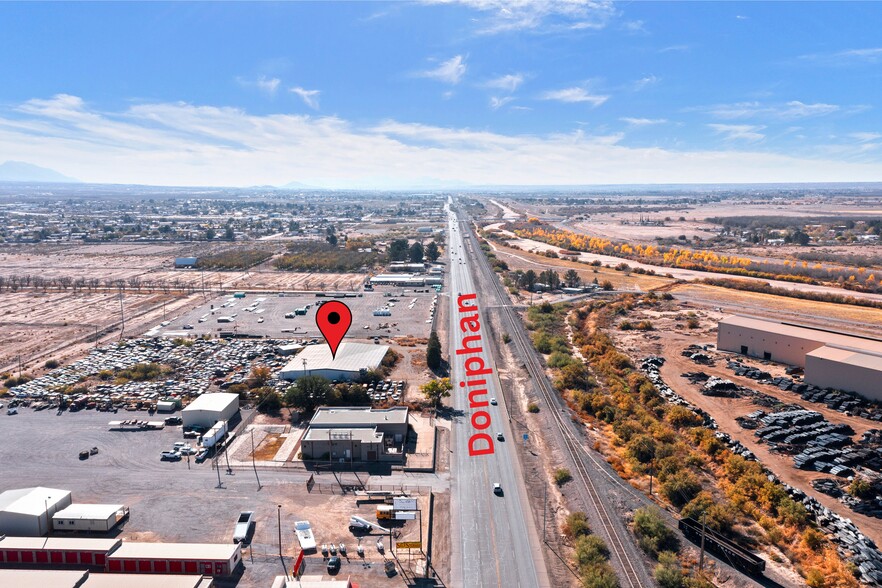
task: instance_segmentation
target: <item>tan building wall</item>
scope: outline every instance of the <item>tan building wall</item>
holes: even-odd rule
[[[816,354],[808,354],[806,358],[805,375],[806,382],[822,388],[831,388],[855,392],[870,400],[882,402],[882,370],[873,367],[856,365],[844,362],[835,358],[825,357],[821,353]]]
[[[816,340],[771,332],[757,328],[720,323],[718,329],[717,349],[727,351],[795,366],[805,367],[805,360],[806,354],[824,345],[824,343]]]

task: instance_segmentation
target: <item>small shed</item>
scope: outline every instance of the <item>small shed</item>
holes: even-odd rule
[[[106,533],[129,515],[129,508],[123,505],[111,504],[72,504],[66,508],[54,514],[52,518],[53,527],[54,531],[77,531]]]

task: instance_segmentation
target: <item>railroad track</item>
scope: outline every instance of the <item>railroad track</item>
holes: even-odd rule
[[[605,474],[613,479],[592,456],[588,455],[579,439],[566,419],[565,410],[550,382],[541,363],[538,359],[518,317],[514,316],[510,301],[503,287],[481,252],[474,234],[467,222],[462,224],[462,230],[468,234],[468,242],[473,256],[483,275],[492,285],[499,309],[509,327],[508,332],[516,346],[532,381],[536,384],[547,406],[556,408],[552,412],[555,425],[564,440],[565,448],[575,466],[577,480],[581,483],[580,489],[584,489],[583,496],[587,493],[587,503],[593,506],[605,530],[612,556],[618,560],[620,570],[624,576],[622,584],[630,588],[639,588],[646,585],[637,569],[641,566],[629,552],[621,535],[619,527],[615,525],[607,507],[592,479],[586,459]],[[620,480],[612,480],[620,484]]]

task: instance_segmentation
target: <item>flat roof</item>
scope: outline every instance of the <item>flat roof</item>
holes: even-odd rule
[[[0,540],[0,549],[41,550],[98,551],[110,551],[122,542],[119,538],[89,538],[67,537],[15,537],[7,536]]]
[[[7,490],[0,495],[0,511],[38,516],[46,512],[47,505],[54,505],[70,496],[70,491],[43,487],[28,488]]]
[[[1,569],[0,574],[0,586],[20,588],[78,588],[83,585],[89,576],[89,572],[85,570],[29,570]]]
[[[204,581],[206,586],[209,584],[204,576],[200,575],[156,574],[109,573],[93,573],[89,577],[83,588],[198,588]]]
[[[310,422],[310,427],[329,428],[346,428],[354,426],[373,426],[381,424],[406,424],[409,409],[405,406],[398,406],[385,409],[373,409],[369,407],[319,407]]]
[[[158,543],[124,542],[119,548],[107,557],[111,559],[131,559],[136,558],[178,560],[193,560],[197,559],[214,560],[229,560],[241,547],[237,544],[232,543],[212,544],[188,543]]]
[[[200,410],[222,412],[232,404],[235,404],[238,408],[239,395],[231,393],[207,393],[199,396],[182,410],[187,411],[196,411]]]
[[[772,321],[739,315],[731,315],[722,319],[719,324],[749,328],[813,341],[838,347],[846,347],[864,351],[870,351],[876,353],[882,353],[882,341],[859,335],[852,335],[799,324]]]
[[[314,428],[310,427],[302,441],[358,441],[362,443],[382,443],[384,436],[383,432],[377,432],[375,428]]]
[[[71,504],[71,505],[57,512],[53,515],[53,519],[94,519],[105,520],[115,515],[118,511],[123,510],[124,505],[106,504]]]
[[[807,356],[830,360],[836,362],[872,370],[882,372],[882,354],[874,353],[852,348],[848,348],[835,346],[824,346],[807,353]]]
[[[304,372],[303,360],[306,360],[306,372],[317,370],[334,370],[346,372],[357,372],[362,369],[372,370],[378,367],[388,350],[388,346],[372,344],[349,342],[342,342],[337,350],[336,357],[332,357],[330,348],[327,344],[309,345],[302,351],[283,368],[282,372]]]

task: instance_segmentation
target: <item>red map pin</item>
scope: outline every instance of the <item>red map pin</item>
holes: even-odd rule
[[[321,305],[316,312],[316,324],[329,346],[333,357],[335,358],[338,347],[351,325],[352,319],[351,312],[347,305],[339,301],[330,301]]]

